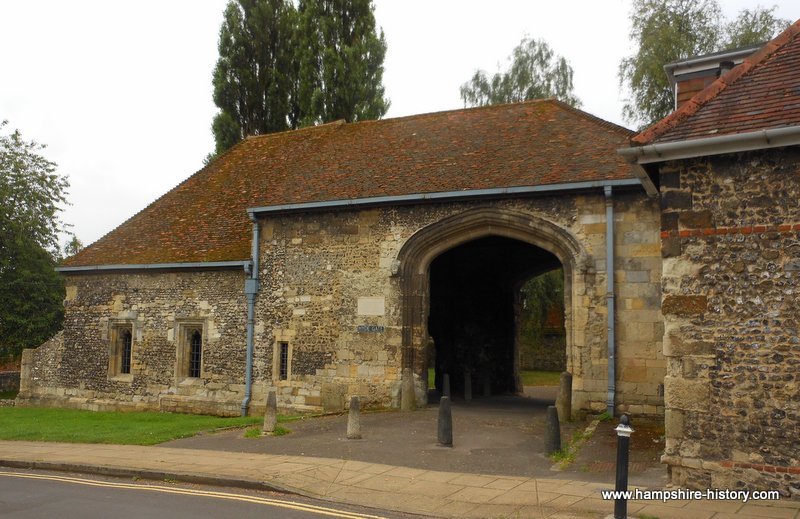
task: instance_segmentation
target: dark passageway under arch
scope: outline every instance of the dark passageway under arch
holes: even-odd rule
[[[496,236],[489,236],[464,243],[441,254],[430,264],[430,309],[428,323],[428,333],[433,340],[436,372],[436,388],[441,390],[443,373],[449,373],[452,393],[458,395],[463,394],[465,371],[470,373],[473,392],[480,393],[488,382],[492,393],[515,393],[521,390],[519,375],[515,318],[517,314],[520,288],[525,281],[532,277],[561,266],[557,257],[544,249],[518,240]]]

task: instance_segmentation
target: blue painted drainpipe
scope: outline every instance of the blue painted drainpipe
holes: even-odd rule
[[[254,339],[254,319],[255,303],[258,292],[259,266],[259,253],[260,231],[257,218],[251,214],[251,218],[253,225],[253,234],[251,255],[252,259],[252,263],[249,270],[249,275],[245,282],[245,293],[247,300],[247,309],[248,313],[246,331],[247,335],[246,340],[246,362],[245,385],[245,395],[241,405],[241,416],[247,416],[249,404],[251,400],[252,388],[252,382]]]
[[[607,292],[606,297],[607,303],[608,371],[608,384],[607,411],[610,416],[614,416],[615,411],[616,373],[615,328],[614,248],[614,219],[612,186],[604,186],[606,210],[606,272]]]

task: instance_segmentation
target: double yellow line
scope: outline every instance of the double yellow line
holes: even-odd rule
[[[227,500],[259,504],[341,518],[352,519],[387,519],[381,516],[362,514],[307,504],[297,503],[283,500],[221,492],[177,488],[155,485],[120,483],[108,482],[61,476],[0,471],[0,476],[28,479],[33,479],[62,482],[88,486],[120,489],[141,490],[171,494],[208,497]]]

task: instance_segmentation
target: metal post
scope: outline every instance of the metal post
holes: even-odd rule
[[[443,396],[440,400],[439,406],[438,425],[438,432],[437,436],[438,444],[442,446],[449,447],[453,447],[453,431],[451,405],[449,397]]]
[[[618,443],[616,467],[616,480],[615,491],[620,492],[627,491],[628,479],[629,447],[630,436],[634,431],[629,425],[629,420],[627,415],[623,415],[620,419],[620,424],[615,428],[618,438]],[[614,513],[614,519],[626,519],[627,515],[627,499],[619,497],[615,500]]]
[[[450,397],[451,396],[450,389],[450,383],[449,374],[445,373],[443,376],[443,387],[442,396]]]
[[[561,442],[559,420],[557,410],[555,406],[548,406],[546,416],[545,449],[545,454],[550,455],[561,449]]]

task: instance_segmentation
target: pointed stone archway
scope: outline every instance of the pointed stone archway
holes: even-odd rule
[[[428,340],[427,322],[430,310],[430,266],[435,259],[444,253],[463,244],[488,237],[508,238],[537,247],[555,256],[563,267],[565,279],[564,294],[567,370],[580,377],[580,352],[583,346],[583,333],[576,334],[574,330],[586,327],[586,312],[575,312],[575,288],[585,287],[588,257],[581,243],[567,230],[539,216],[513,210],[484,207],[466,211],[439,221],[421,229],[408,239],[399,252],[397,273],[401,288],[403,368],[413,370],[417,402],[424,401],[427,387],[425,350]]]

